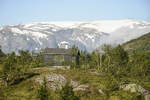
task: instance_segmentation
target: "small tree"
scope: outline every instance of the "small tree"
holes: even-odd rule
[[[78,51],[76,58],[76,65],[78,69],[80,65],[80,52]]]
[[[130,58],[131,60],[129,64],[130,64],[130,74],[135,77],[141,76],[139,77],[144,77],[150,74],[150,52],[144,52],[146,51],[142,52],[138,52],[131,56],[133,57]]]
[[[79,97],[75,96],[75,94],[74,94],[72,86],[68,83],[70,82],[67,82],[63,88],[62,86],[62,89],[60,93],[60,100],[80,100]]]
[[[73,56],[77,56],[79,50],[77,49],[79,48],[74,45],[72,47],[72,49],[70,55]]]
[[[31,64],[31,67],[40,67],[44,65],[44,59],[42,54],[40,52],[39,55],[38,53],[36,57],[33,57],[33,60]]]
[[[98,68],[99,70],[100,62],[100,53],[96,51],[93,51],[90,55],[90,61],[89,59],[90,68]]]
[[[80,65],[80,60],[79,62],[80,58],[80,53],[78,47],[77,48],[74,44],[72,47],[72,49],[70,53],[71,56],[74,57],[75,57],[75,65],[78,69]],[[74,62],[73,61],[73,63],[74,63]]]
[[[41,87],[40,86],[40,90],[39,90],[37,95],[39,99],[40,100],[53,100],[51,99],[50,98],[49,93],[47,87],[46,83],[47,85],[46,78],[44,77],[43,83]]]
[[[88,65],[88,61],[87,57],[88,53],[87,51],[80,51],[80,55],[79,59],[80,63],[80,67],[86,69]]]
[[[27,51],[19,50],[19,55],[20,55],[18,60],[18,64],[20,64],[24,66],[25,65],[29,65],[32,61],[32,57],[29,51]]]
[[[14,81],[15,77],[16,72],[15,74],[16,66],[16,62],[17,62],[15,53],[13,52],[9,54],[8,54],[3,64],[3,66],[2,71],[5,78],[6,83],[11,82],[9,81]]]
[[[126,51],[119,45],[120,46],[118,46],[112,50],[112,54],[111,52],[112,58],[111,59],[113,63],[115,66],[119,66],[126,65],[128,62],[128,55]]]
[[[110,46],[109,49],[107,48],[105,53],[104,55],[103,66],[102,70],[106,73],[108,73],[112,75],[118,79],[119,80],[125,75],[127,75],[128,71],[128,65],[127,67],[128,63],[128,53],[122,48],[123,47],[119,45],[119,46],[110,49]]]
[[[0,63],[2,63],[3,56],[4,58],[5,56],[5,55],[2,50],[0,45]]]

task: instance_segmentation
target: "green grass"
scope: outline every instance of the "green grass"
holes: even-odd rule
[[[8,87],[10,88],[5,88],[7,89],[3,90],[5,94],[4,94],[7,98],[9,100],[36,100],[36,95],[35,97],[36,89],[33,88],[34,85],[32,84],[35,82],[32,82],[32,77],[31,79],[27,79],[27,80],[21,82],[21,83],[11,86]]]
[[[135,94],[119,90],[111,91],[108,92],[107,89],[108,89],[107,85],[110,83],[106,79],[107,76],[105,76],[101,73],[98,75],[91,73],[91,70],[77,70],[79,69],[73,70],[52,70],[54,71],[46,70],[44,67],[43,69],[37,70],[31,70],[35,73],[38,73],[39,75],[34,76],[28,79],[23,81],[18,84],[10,86],[9,87],[2,90],[2,91],[7,98],[7,100],[37,100],[36,94],[39,87],[40,86],[36,83],[34,81],[36,77],[43,76],[49,74],[54,74],[52,73],[60,74],[64,76],[68,79],[71,79],[80,83],[81,84],[87,84],[90,86],[91,90],[91,92],[76,92],[76,96],[77,95],[81,97],[81,100],[139,100],[136,98],[138,95],[139,94]],[[51,90],[51,94],[54,99],[54,100],[58,100],[59,94],[52,91]],[[105,95],[100,94],[98,93],[98,89],[102,89],[105,93]],[[146,84],[148,84],[144,86],[150,85],[149,84],[149,83],[144,83]]]

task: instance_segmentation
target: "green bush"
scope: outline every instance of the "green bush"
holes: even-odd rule
[[[60,93],[60,100],[80,100],[80,98],[76,96],[75,95],[73,91],[73,89],[69,82],[67,82],[63,88],[62,86],[62,89]]]
[[[43,84],[42,85],[38,91],[38,92],[37,96],[39,100],[52,100],[51,95],[50,97],[50,92],[48,90],[46,79],[44,77]]]

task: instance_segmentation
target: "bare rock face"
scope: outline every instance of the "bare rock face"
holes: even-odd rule
[[[47,86],[53,90],[55,91],[57,89],[61,89],[62,87],[63,86],[64,86],[67,81],[67,80],[63,75],[57,74],[54,74],[50,75],[46,75],[45,77],[47,82]],[[74,88],[78,86],[79,84],[79,83],[72,80],[70,80],[70,83],[73,87]],[[35,81],[41,84],[43,83],[43,78],[41,77],[37,78],[36,77]]]
[[[58,89],[62,89],[62,87],[66,84],[67,80],[63,75],[57,74],[48,74],[50,75],[45,75],[46,81],[47,81],[47,85],[50,89],[54,90],[54,91]],[[85,84],[81,85],[77,82],[72,80],[70,80],[70,85],[72,85],[73,89],[73,91],[90,91],[90,86],[88,85],[83,85]],[[43,77],[39,77],[34,80],[40,84],[44,83],[43,82]]]
[[[129,91],[133,93],[135,92],[139,92],[140,93],[144,96],[145,100],[150,100],[150,95],[149,91],[145,89],[139,85],[133,84],[126,84],[119,87],[125,91]]]

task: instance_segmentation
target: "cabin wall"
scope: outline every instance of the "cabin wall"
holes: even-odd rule
[[[57,66],[62,65],[62,62],[67,61],[71,61],[72,63],[73,59],[70,55],[65,54],[67,55],[63,55],[55,54],[57,55],[53,54],[43,54],[45,64],[46,63],[48,63],[52,65]]]

